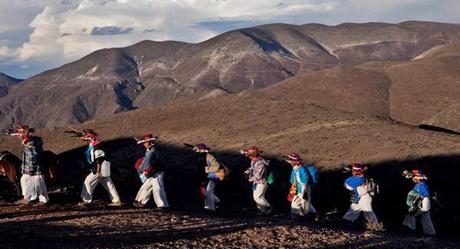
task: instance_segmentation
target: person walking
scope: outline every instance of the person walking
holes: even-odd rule
[[[306,167],[315,167],[311,165],[305,164],[303,160],[298,153],[293,152],[289,155],[286,162],[292,166],[292,169],[290,179],[291,187],[289,192],[288,199],[291,203],[291,217],[296,218],[305,216],[309,213],[316,213],[316,209],[314,207],[311,202],[311,188],[312,184],[316,182],[315,178],[317,173],[309,173],[312,172],[318,172],[314,169],[310,169]]]
[[[15,203],[25,205],[38,200],[40,205],[45,205],[49,200],[47,189],[45,182],[45,180],[39,160],[40,154],[43,153],[43,143],[41,137],[31,135],[33,134],[33,129],[26,125],[18,125],[16,128],[16,133],[12,134],[20,138],[22,147],[21,156],[21,171],[22,175],[20,179],[20,183],[22,191],[23,199]]]
[[[343,219],[351,222],[355,222],[357,220],[361,213],[363,213],[366,220],[369,228],[376,227],[375,225],[379,224],[377,217],[373,210],[372,205],[372,197],[376,194],[377,190],[377,186],[373,180],[366,175],[367,169],[366,165],[358,164],[353,164],[351,169],[352,175],[345,180],[345,188],[353,193],[352,195],[350,208],[343,217]]]
[[[217,182],[224,180],[229,173],[229,170],[223,164],[218,161],[214,155],[210,152],[211,150],[206,144],[201,143],[194,145],[193,150],[196,153],[197,161],[201,177],[201,191],[204,196],[204,209],[210,211],[216,211],[216,204],[220,203],[220,199],[216,195],[214,190]]]
[[[412,190],[408,194],[406,202],[409,208],[409,213],[405,217],[402,224],[413,230],[417,229],[416,228],[416,218],[420,216],[420,219],[423,231],[424,234],[432,236],[436,234],[434,226],[431,219],[430,209],[431,209],[430,195],[428,187],[426,183],[427,177],[421,170],[413,170],[409,173],[410,172],[406,171],[402,174],[411,179],[415,184]]]
[[[162,209],[169,208],[169,204],[166,195],[164,181],[164,166],[159,152],[156,148],[156,141],[159,139],[151,134],[147,134],[137,140],[137,144],[142,144],[146,150],[144,157],[139,159],[136,168],[141,181],[142,185],[137,194],[133,205],[137,207],[145,207],[152,196],[158,208]]]
[[[121,202],[116,188],[110,176],[110,162],[106,158],[105,152],[99,148],[100,139],[97,133],[90,129],[84,129],[81,136],[82,141],[88,144],[88,148],[86,152],[86,161],[89,166],[90,172],[85,179],[82,187],[81,196],[82,201],[79,205],[89,205],[92,201],[93,197],[93,193],[96,187],[100,184],[108,191],[110,198],[111,202],[108,206],[121,206]]]
[[[255,146],[252,146],[247,149],[240,152],[251,160],[251,164],[249,168],[244,172],[248,177],[248,181],[252,184],[253,194],[253,198],[260,213],[261,214],[266,215],[270,214],[273,210],[271,204],[267,200],[265,196],[266,192],[268,188],[268,184],[266,179],[267,175],[267,168],[270,162],[261,157],[262,150]]]

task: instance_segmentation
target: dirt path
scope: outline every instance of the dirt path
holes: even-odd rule
[[[13,248],[459,248],[458,239],[434,238],[421,238],[411,234],[398,235],[390,232],[378,233],[373,233],[355,229],[346,228],[338,222],[325,221],[320,223],[291,221],[284,214],[270,217],[228,217],[228,214],[207,215],[199,211],[191,211],[187,212],[175,211],[164,212],[151,209],[135,209],[130,207],[114,208],[108,209],[102,202],[88,208],[84,208],[73,205],[53,205],[46,207],[0,207],[0,239],[2,249]]]

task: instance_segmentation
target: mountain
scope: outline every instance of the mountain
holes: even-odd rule
[[[0,99],[0,126],[4,127],[14,122],[25,122],[37,127],[61,126],[67,123],[87,121],[96,118],[105,118],[119,112],[179,101],[200,99],[235,93],[250,89],[264,88],[299,74],[319,71],[339,66],[343,67],[375,61],[408,61],[429,51],[460,40],[460,25],[424,22],[407,22],[398,24],[375,23],[357,24],[344,24],[333,26],[314,24],[301,25],[273,24],[231,31],[197,44],[170,41],[162,42],[144,41],[129,47],[98,50],[76,61],[32,77],[10,90],[8,95]]]
[[[0,72],[0,98],[5,96],[8,94],[9,90],[10,87],[22,81],[22,80],[11,77],[5,74]]]
[[[422,59],[400,62],[367,63],[358,65],[342,65],[321,71],[309,73],[301,73],[282,82],[276,84],[267,89],[272,92],[273,97],[289,101],[295,99],[301,102],[313,104],[326,108],[340,110],[393,120],[412,125],[427,125],[440,127],[460,132],[460,90],[459,86],[460,78],[460,43],[454,43],[433,51]],[[293,91],[293,89],[302,89],[305,91]],[[292,94],[285,95],[286,91]]]

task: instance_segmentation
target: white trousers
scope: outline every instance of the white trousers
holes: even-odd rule
[[[265,196],[265,194],[268,188],[268,184],[266,183],[262,184],[256,184],[256,188],[253,191],[253,198],[255,202],[258,209],[263,213],[268,213],[271,205],[270,204],[266,199]]]
[[[24,199],[31,201],[33,201],[37,199],[38,198],[40,202],[46,203],[50,200],[49,199],[46,186],[43,175],[31,175],[23,174],[21,177],[20,182]]]
[[[111,177],[99,177],[95,174],[94,173],[90,173],[85,179],[82,189],[81,193],[81,197],[83,201],[87,203],[91,203],[94,190],[98,184],[100,184],[108,191],[110,198],[111,202],[120,202],[120,198]]]
[[[420,219],[422,227],[424,234],[430,235],[434,235],[436,234],[435,229],[432,222],[430,213],[429,211],[431,207],[429,198],[425,197],[422,201],[422,210],[418,212],[413,215],[406,215],[406,216],[403,221],[403,225],[405,225],[411,229],[414,230],[416,229],[416,220],[417,216],[420,216]]]
[[[220,201],[220,199],[214,194],[215,182],[216,181],[210,180],[209,181],[206,188],[204,202],[204,208],[206,209],[215,211],[215,203],[219,203]]]
[[[432,222],[430,213],[429,211],[427,212],[420,212],[414,215],[408,215],[404,218],[403,225],[405,225],[411,229],[414,230],[416,229],[416,216],[420,216],[421,223],[424,234],[430,235],[434,235],[436,234],[435,229]]]
[[[366,220],[370,223],[375,223],[379,222],[372,208],[372,197],[368,194],[364,194],[366,195],[361,196],[360,200],[357,204],[353,203],[351,204],[349,209],[345,215],[344,214],[343,219],[353,222],[357,220],[362,211]]]
[[[309,187],[307,191],[308,195],[308,200],[303,199],[301,196],[297,195],[294,196],[291,203],[291,214],[300,216],[304,216],[308,214],[309,213],[316,213],[316,209],[314,207],[311,203],[311,191]]]
[[[168,203],[165,191],[164,182],[163,183],[164,173],[162,172],[156,174],[152,177],[147,178],[147,180],[143,184],[137,194],[135,200],[145,205],[149,201],[151,196],[153,195],[153,198],[157,206],[161,208],[165,207],[169,207],[169,203]]]

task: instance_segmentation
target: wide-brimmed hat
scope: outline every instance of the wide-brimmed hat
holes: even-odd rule
[[[364,170],[364,165],[360,164],[352,164],[352,168],[351,169],[355,171],[360,171]]]
[[[96,145],[100,143],[100,139],[98,133],[91,129],[84,129],[83,128],[81,137],[80,137],[82,141],[89,141],[91,145]]]
[[[298,162],[303,161],[303,160],[299,154],[295,152],[292,153],[288,155],[288,159],[292,161],[296,161]]]
[[[201,153],[206,153],[210,151],[211,150],[207,145],[203,143],[198,143],[200,144],[196,144],[193,148],[193,151]]]
[[[94,130],[90,129],[83,129],[82,132],[82,137],[81,135],[82,140],[91,140],[98,137],[98,135]]]
[[[425,180],[428,179],[426,175],[424,174],[422,170],[415,169],[411,171],[412,175],[412,178],[421,180]]]
[[[135,138],[137,142],[137,144],[152,143],[158,140],[158,137],[154,136],[151,134],[145,134],[144,136],[137,138]]]
[[[367,168],[367,166],[363,164],[357,163],[356,164],[352,164],[351,169],[352,174],[357,176],[361,176],[362,175],[366,172]]]
[[[296,165],[301,164],[303,163],[303,159],[301,158],[300,154],[296,153],[297,152],[293,152],[289,154],[286,160],[287,163],[288,161],[288,163]]]
[[[259,148],[256,146],[250,146],[248,149],[242,150],[241,151],[242,154],[246,156],[257,156],[264,152]]]
[[[28,133],[32,133],[36,131],[35,130],[27,125],[23,124],[17,124],[16,127],[16,131],[19,132],[24,132],[24,131]]]

